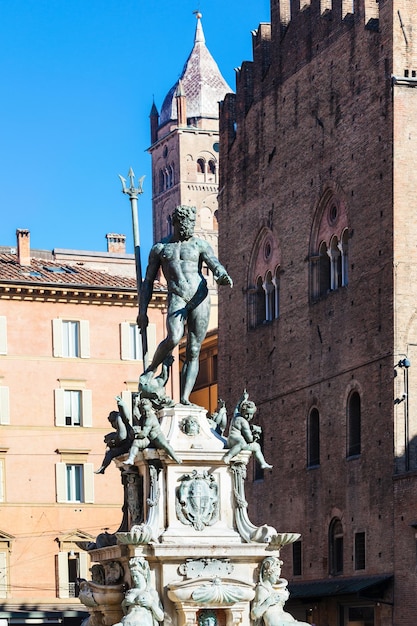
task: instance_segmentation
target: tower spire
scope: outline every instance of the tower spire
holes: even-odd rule
[[[192,12],[196,16],[197,22],[195,34],[195,43],[205,43],[205,38],[201,22],[202,15],[200,11],[198,10]]]

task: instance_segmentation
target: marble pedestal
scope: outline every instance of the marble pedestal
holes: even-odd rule
[[[203,408],[178,405],[160,411],[161,428],[167,440],[182,461],[179,465],[162,450],[148,448],[139,454],[134,467],[123,465],[123,457],[114,460],[125,476],[128,529],[117,533],[117,545],[90,551],[92,561],[106,572],[112,563],[119,563],[121,575],[117,583],[128,588],[132,586],[130,567],[135,559],[149,568],[149,586],[158,593],[164,612],[163,624],[175,626],[197,626],[202,613],[210,611],[215,615],[218,626],[248,626],[253,623],[250,613],[261,562],[270,554],[278,556],[280,547],[298,538],[295,533],[279,533],[270,526],[255,527],[249,520],[244,492],[244,483],[250,452],[242,452],[228,465],[223,461],[225,440],[213,433]],[[90,614],[90,626],[111,626],[123,618],[120,596],[112,604],[98,601],[97,585],[93,582],[85,593]],[[105,578],[103,587],[111,582]]]

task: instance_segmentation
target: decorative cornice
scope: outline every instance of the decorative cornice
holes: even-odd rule
[[[137,292],[135,288],[104,288],[67,285],[50,285],[46,284],[38,285],[24,283],[20,283],[15,281],[3,281],[0,285],[0,300],[19,300],[49,302],[61,302],[83,304],[94,304],[122,306],[137,306]],[[162,290],[158,292],[154,292],[150,306],[157,308],[164,308],[166,300],[166,291]]]

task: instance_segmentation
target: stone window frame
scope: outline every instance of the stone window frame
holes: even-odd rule
[[[59,449],[56,451],[60,456],[60,461],[55,464],[56,488],[56,502],[70,505],[88,503],[94,503],[94,467],[93,463],[88,462],[88,458],[89,450],[73,449]],[[68,494],[67,471],[68,466],[80,466],[82,470],[81,474],[82,488],[82,492],[80,500],[68,500]]]
[[[7,330],[7,317],[3,315],[0,315],[0,355],[7,355],[8,351]]]
[[[7,533],[0,530],[0,599],[7,599],[10,595],[10,580],[9,576],[10,570],[10,554],[12,550],[12,544],[15,538]]]
[[[310,238],[309,251],[309,292],[311,301],[315,302],[325,297],[332,292],[348,286],[348,278],[349,250],[348,241],[350,236],[348,210],[344,192],[339,185],[332,183],[326,186],[315,208]]]
[[[56,318],[52,320],[52,342],[53,356],[59,358],[80,359],[90,358],[90,326],[89,321],[76,318]],[[68,323],[66,322],[77,323],[78,325],[78,347],[75,346],[77,354],[73,356],[66,356],[64,348],[64,323]]]
[[[0,377],[0,425],[10,425],[10,394],[9,387],[2,384],[3,380],[3,377]]]
[[[69,569],[69,560],[76,560],[76,578],[81,579],[88,579],[90,576],[89,572],[90,558],[88,553],[80,549],[77,543],[84,542],[94,542],[94,537],[78,530],[68,534],[59,536],[54,540],[58,543],[59,551],[56,555],[56,579],[57,583],[56,596],[59,598],[68,598],[77,596],[75,581],[70,581]]]
[[[354,534],[354,571],[366,570],[366,531],[356,531]]]
[[[136,322],[132,321],[125,321],[120,323],[120,356],[121,360],[138,361],[143,361],[142,348],[142,344],[139,329]],[[156,349],[156,324],[150,323],[147,328],[148,352],[148,356],[151,360]]]
[[[86,380],[80,379],[58,379],[59,387],[54,390],[55,426],[70,428],[92,427],[93,416],[92,405],[92,390],[86,388]],[[80,424],[67,423],[69,422],[66,409],[67,407],[67,392],[76,391],[80,393],[80,413]]]
[[[275,236],[269,228],[264,227],[259,232],[253,246],[248,270],[247,285],[248,329],[253,330],[266,324],[272,323],[279,318],[280,314],[281,264],[281,255],[279,246]]]
[[[307,419],[307,468],[316,468],[320,466],[320,412],[317,406],[312,406],[309,411]],[[313,416],[316,423],[313,424]]]
[[[362,402],[361,395],[358,389],[352,389],[350,392],[346,402],[346,454],[347,458],[357,457],[361,455],[362,437]],[[354,401],[356,402],[356,406],[352,406]]]
[[[342,520],[338,517],[333,517],[329,525],[328,543],[329,555],[329,574],[334,575],[339,575],[343,574],[344,568],[344,530]]]

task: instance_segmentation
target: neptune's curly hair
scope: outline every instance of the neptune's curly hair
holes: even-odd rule
[[[172,221],[174,222],[185,218],[195,222],[196,218],[196,207],[192,206],[182,205],[178,205],[174,210],[172,214]]]

